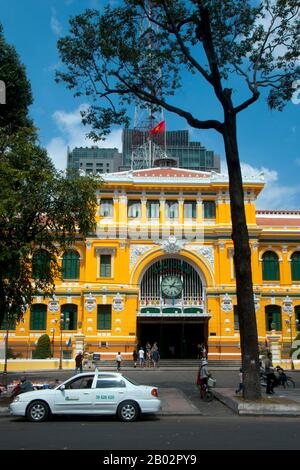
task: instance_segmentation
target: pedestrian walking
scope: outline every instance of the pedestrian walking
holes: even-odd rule
[[[145,351],[146,349],[146,358],[148,354],[148,352],[149,354],[152,348],[151,345],[149,342],[149,340],[146,344]]]
[[[144,366],[145,354],[145,353],[142,347],[141,347],[138,352],[139,362],[140,367],[143,367]]]
[[[158,367],[159,357],[159,353],[158,349],[154,349],[152,352],[152,358],[153,366],[154,368]]]
[[[134,367],[135,369],[137,365],[138,355],[136,350],[133,351],[133,357]]]
[[[239,383],[238,387],[235,392],[237,394],[241,391],[243,390],[243,370],[241,367],[239,370]]]
[[[264,364],[265,366],[265,371],[267,383],[266,390],[266,394],[274,394],[274,387],[276,384],[276,377],[274,373],[274,369],[272,361],[272,353],[268,353]]]
[[[206,359],[202,359],[200,365],[197,378],[197,384],[200,388],[200,395],[201,399],[203,399],[206,391],[208,378],[209,378],[210,374],[208,370],[208,363]]]
[[[151,350],[148,350],[146,353],[146,363],[148,368],[152,367],[151,366],[152,360],[152,354]]]
[[[116,357],[117,371],[120,371],[121,368],[122,356],[120,352],[118,352],[118,355],[117,353]]]
[[[83,355],[81,350],[76,356],[75,359],[75,372],[79,372],[82,373],[83,361]]]

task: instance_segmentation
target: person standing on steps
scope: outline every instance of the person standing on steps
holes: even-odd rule
[[[119,372],[121,368],[122,356],[120,352],[118,352],[116,356],[117,371]]]
[[[139,366],[142,367],[144,366],[145,353],[142,347],[141,346],[138,353],[139,361]]]
[[[136,350],[133,351],[133,357],[134,367],[135,369],[137,365],[138,355]]]

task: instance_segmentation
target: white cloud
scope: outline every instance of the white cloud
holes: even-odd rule
[[[121,152],[122,142],[121,144],[122,133],[122,129],[114,129],[105,141],[101,141],[96,144],[85,136],[89,131],[88,127],[82,125],[80,112],[89,106],[86,104],[82,104],[72,112],[67,112],[63,110],[57,110],[52,116],[57,126],[59,133],[59,135],[51,139],[46,148],[57,169],[62,170],[66,169],[67,159],[67,150],[69,146],[71,150],[75,147],[89,147],[92,145],[96,145],[103,148],[118,148]]]
[[[294,186],[286,186],[280,184],[277,171],[264,167],[256,168],[247,163],[241,162],[242,176],[256,176],[263,173],[265,182],[265,186],[258,198],[256,205],[257,209],[271,209],[276,210],[293,209],[297,209],[299,205],[298,199],[299,201],[300,189],[300,185]],[[226,161],[222,161],[222,172],[227,173]],[[296,159],[299,160],[299,166],[300,164],[300,159]]]
[[[50,25],[52,32],[57,36],[58,36],[62,35],[63,31],[63,28],[59,20],[58,19],[56,11],[53,7],[51,10],[51,14]]]

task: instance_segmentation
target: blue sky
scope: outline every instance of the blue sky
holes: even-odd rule
[[[61,67],[56,45],[57,39],[68,32],[68,17],[83,12],[85,8],[102,8],[106,1],[100,0],[0,0],[0,20],[3,24],[6,40],[15,46],[27,70],[27,75],[31,82],[34,99],[34,103],[31,108],[31,114],[39,131],[41,144],[47,148],[57,167],[63,169],[66,164],[66,148],[91,144],[85,138],[86,129],[80,124],[79,109],[87,103],[86,98],[75,99],[65,87],[54,82],[54,70]],[[267,184],[257,206],[266,209],[300,209],[300,104],[289,103],[283,112],[269,111],[264,99],[239,115],[238,130],[240,156],[245,174],[253,174],[264,171]],[[193,79],[188,85],[188,90],[178,93],[175,101],[179,104],[184,103],[197,117],[205,119],[218,116],[218,110],[214,99],[207,91],[198,94],[199,86]],[[200,140],[206,147],[215,151],[224,161],[224,150],[222,140],[216,132],[191,130],[193,139]],[[186,122],[180,118],[166,113],[167,130],[188,128]],[[116,146],[121,149],[121,129],[114,129],[107,141],[98,145],[107,147]],[[234,86],[239,87],[237,81]]]

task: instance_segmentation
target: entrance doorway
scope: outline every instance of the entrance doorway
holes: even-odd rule
[[[151,345],[157,341],[161,359],[196,359],[198,354],[198,344],[205,344],[207,348],[207,335],[208,325],[207,321],[198,321],[187,319],[153,319],[140,318],[138,322],[138,344],[144,347],[148,341]]]

